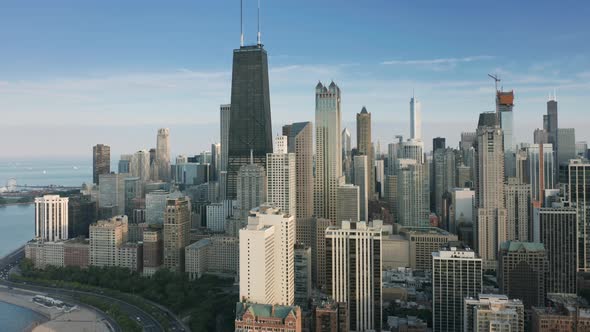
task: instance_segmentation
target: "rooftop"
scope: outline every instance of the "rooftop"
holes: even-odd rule
[[[236,305],[236,316],[239,320],[243,316],[246,311],[250,312],[256,317],[273,318],[277,318],[284,319],[291,313],[296,317],[298,307],[294,306],[287,306],[263,304],[255,304],[238,302]]]
[[[521,250],[535,252],[541,251],[545,251],[544,245],[543,243],[527,242],[513,241],[509,241],[501,244],[501,250],[506,250],[512,252],[523,251]]]

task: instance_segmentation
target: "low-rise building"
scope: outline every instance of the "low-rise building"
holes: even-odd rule
[[[345,332],[349,331],[347,307],[347,304],[343,302],[337,302],[324,300],[314,304],[314,310],[313,327],[312,331],[321,332]]]
[[[263,331],[284,332],[302,332],[302,316],[301,309],[297,306],[287,306],[264,304],[258,304],[238,302],[236,306],[235,332]]]
[[[64,243],[64,266],[76,266],[82,268],[88,267],[89,263],[89,251],[90,247],[88,239],[80,238],[74,238],[76,239],[69,240]]]
[[[120,247],[118,250],[118,266],[120,267],[127,268],[134,272],[143,271],[143,243],[134,243],[128,242]]]
[[[590,309],[586,303],[573,294],[547,294],[547,305],[544,307],[535,307],[532,309],[531,326],[531,331],[542,332],[549,332],[558,331],[563,332],[586,331],[590,331]]]
[[[521,300],[515,299],[509,299],[506,295],[488,294],[480,294],[477,299],[469,297],[464,299],[464,332],[482,332],[495,331],[518,332],[524,332],[524,306]]]

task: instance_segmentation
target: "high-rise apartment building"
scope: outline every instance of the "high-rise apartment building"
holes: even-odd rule
[[[429,226],[429,200],[430,196],[429,179],[429,169],[428,165],[420,163],[413,159],[397,159],[397,193],[396,197],[397,205],[397,217],[396,222],[404,226]]]
[[[359,187],[351,184],[341,184],[337,190],[337,220],[336,224],[340,225],[342,221],[346,220],[351,221],[360,221],[361,216],[360,211],[360,198]]]
[[[298,219],[303,218],[312,218],[314,211],[313,188],[314,184],[313,175],[313,124],[310,122],[298,122],[283,127],[283,135],[288,135],[288,153],[295,153],[296,159],[296,216]]]
[[[547,288],[547,293],[576,293],[576,273],[578,265],[578,229],[577,212],[575,208],[559,207],[551,208],[535,208],[533,220],[533,241],[544,244],[548,261]]]
[[[156,157],[155,161],[157,170],[157,178],[162,181],[169,182],[171,179],[170,152],[170,141],[169,143],[170,130],[167,128],[159,128],[157,134]]]
[[[105,266],[119,266],[119,250],[128,240],[128,220],[127,216],[117,216],[107,220],[100,220],[90,226],[90,257],[89,261],[90,265],[102,267]]]
[[[381,272],[382,258],[381,254],[382,224],[377,222],[372,223],[343,221],[341,227],[335,226],[329,227],[326,232],[327,291],[335,301],[348,303],[349,325],[351,331],[366,331],[371,330],[380,331],[382,323],[382,279]]]
[[[525,242],[529,240],[529,225],[532,217],[531,210],[531,188],[530,184],[520,183],[517,178],[512,177],[507,178],[507,182],[504,187],[505,192],[506,220],[506,241],[521,241]]]
[[[370,193],[369,176],[370,176],[369,165],[369,157],[366,155],[357,155],[353,157],[354,163],[354,171],[353,184],[359,188],[359,209],[360,221],[368,221],[369,216],[368,212],[368,201]]]
[[[413,269],[425,271],[432,271],[432,253],[439,251],[441,247],[443,247],[450,242],[456,242],[458,239],[457,235],[452,234],[442,229],[434,227],[403,227],[399,229],[399,234],[404,236],[409,244],[409,267]]]
[[[522,300],[526,311],[536,306],[543,306],[546,294],[545,287],[547,268],[548,268],[545,248],[542,243],[512,241],[508,241],[501,245],[498,261],[497,278],[501,294],[505,294],[510,298]]]
[[[93,147],[93,183],[99,185],[99,174],[110,174],[110,146],[102,144],[98,144]]]
[[[143,275],[148,276],[152,275],[162,266],[163,262],[163,237],[162,228],[155,228],[144,229],[143,236]]]
[[[233,199],[237,198],[237,179],[240,168],[253,162],[263,168],[266,163],[266,154],[272,152],[272,134],[267,53],[261,44],[249,46],[243,46],[233,51],[233,64],[231,98],[231,108],[229,126],[227,182],[227,199]]]
[[[327,87],[320,82],[315,89],[315,97],[316,107],[315,111],[316,149],[316,167],[314,191],[314,208],[316,217],[329,219],[332,223],[336,223],[337,188],[340,183],[340,179],[342,175],[341,119],[341,93],[339,87],[333,82]]]
[[[434,208],[434,212],[440,217],[446,217],[445,205],[443,203],[443,195],[450,192],[455,186],[456,165],[455,160],[455,150],[448,148],[440,148],[433,151],[433,171],[434,173],[432,177],[433,182],[433,200],[431,204]]]
[[[504,194],[504,154],[502,129],[498,126],[497,113],[481,113],[479,119],[477,131],[476,157],[476,179],[475,183],[476,191],[476,217],[475,238],[477,251],[484,263],[486,269],[496,269],[496,257],[500,244],[506,241],[506,214]]]
[[[240,245],[239,269],[240,289],[240,300],[263,304],[270,304],[293,305],[295,298],[295,274],[294,259],[295,237],[295,218],[275,207],[268,205],[263,205],[250,212],[247,226],[239,231]]]
[[[44,195],[43,197],[35,198],[35,236],[37,240],[53,242],[68,239],[68,198],[57,195]]]
[[[581,273],[590,271],[590,163],[579,159],[574,160],[570,160],[568,167],[568,184],[567,197],[569,202],[576,208],[578,216],[578,248],[579,264],[578,269]]]
[[[296,166],[296,154],[288,152],[288,136],[276,136],[274,142],[273,153],[268,153],[266,159],[267,201],[282,210],[296,217],[297,199]]]
[[[474,251],[460,243],[450,243],[449,245],[432,254],[433,274],[433,280],[432,284],[433,290],[433,330],[439,332],[446,332],[463,331],[464,305],[463,300],[467,297],[474,297],[481,293],[482,289],[482,259],[477,257]]]
[[[163,254],[163,262],[165,267],[173,271],[180,272],[184,272],[184,261],[185,247],[189,244],[191,221],[191,203],[189,197],[181,197],[177,198],[171,198],[167,199],[164,213],[163,240],[164,249]]]
[[[509,299],[506,295],[492,294],[479,294],[477,298],[465,298],[464,303],[464,332],[508,331],[513,332],[525,332],[524,325],[525,318],[523,302],[519,299]]]

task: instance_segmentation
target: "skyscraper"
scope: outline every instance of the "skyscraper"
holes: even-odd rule
[[[102,267],[105,266],[118,266],[119,260],[118,250],[128,241],[128,220],[127,216],[117,216],[106,220],[100,220],[90,225],[89,234],[90,243],[89,258],[90,265]]]
[[[169,182],[171,179],[170,154],[170,144],[169,140],[170,130],[167,128],[159,128],[157,134],[156,157],[156,166],[158,174],[157,178],[162,181]]]
[[[567,165],[569,164],[569,160],[577,158],[575,147],[575,128],[558,128],[557,134],[558,138],[557,159],[557,166],[559,174],[557,179],[559,183],[567,183]]]
[[[371,115],[363,105],[361,112],[356,114],[357,138],[357,154],[367,156],[367,163],[366,167],[367,175],[367,200],[371,199],[374,195],[375,191],[374,179],[375,179],[373,166],[375,157],[373,148],[371,130]],[[354,168],[354,161],[353,166]]]
[[[110,146],[101,144],[98,144],[93,147],[93,183],[99,184],[99,174],[106,174],[110,173]]]
[[[245,217],[250,210],[261,205],[262,203],[266,201],[267,193],[267,188],[266,173],[264,167],[261,166],[252,162],[251,164],[242,166],[238,172],[237,185],[237,203],[239,208],[242,212],[242,217]]]
[[[504,155],[502,131],[497,122],[497,117],[495,113],[481,113],[477,129],[476,160],[476,206],[477,210],[476,229],[476,245],[477,251],[484,263],[486,269],[496,269],[496,257],[500,244],[506,241],[506,213],[504,195]]]
[[[396,222],[404,226],[420,226],[425,227],[430,225],[429,220],[429,199],[430,195],[429,190],[429,167],[412,159],[398,159],[397,174],[396,178],[397,182],[397,192],[395,197],[397,204],[397,217]]]
[[[306,218],[311,218],[314,212],[313,205],[313,149],[313,124],[310,122],[297,122],[283,127],[283,135],[288,135],[288,153],[295,153],[296,159],[296,213],[297,219]],[[285,131],[288,126],[287,132]]]
[[[237,177],[239,168],[250,163],[250,157],[252,151],[254,163],[264,167],[266,163],[266,154],[272,152],[272,139],[271,116],[269,88],[267,53],[262,44],[258,43],[257,45],[243,46],[233,51],[233,64],[231,98],[231,108],[229,125],[227,183],[227,199],[233,199],[237,198]]]
[[[343,165],[342,168],[346,183],[352,183],[352,157],[351,136],[350,132],[347,127],[342,130],[342,142],[341,140],[342,148],[342,161]]]
[[[163,238],[164,242],[163,261],[166,268],[176,272],[184,272],[184,260],[185,248],[190,242],[190,232],[191,206],[189,197],[181,197],[179,198],[170,198],[166,200],[166,205],[164,215]]]
[[[578,265],[578,245],[577,212],[575,208],[561,207],[554,207],[552,208],[535,208],[533,220],[533,241],[544,244],[548,261],[547,288],[547,293],[576,293],[576,273]]]
[[[315,88],[316,110],[315,109],[316,124],[316,168],[314,192],[314,207],[316,217],[329,219],[332,223],[336,223],[336,206],[337,188],[340,183],[342,172],[341,123],[341,93],[339,88],[333,81],[327,88],[320,81]]]
[[[295,218],[271,205],[263,205],[250,212],[247,227],[239,230],[240,246],[239,268],[240,284],[240,300],[263,304],[270,304],[293,305],[295,298],[295,271],[294,261],[295,239]]]
[[[226,200],[227,180],[228,156],[229,132],[231,106],[231,104],[221,104],[220,107],[220,134],[221,150],[219,170],[219,179],[218,179],[220,187],[220,200]]]
[[[146,149],[140,150],[136,152],[133,156],[130,164],[131,172],[132,176],[139,177],[142,182],[146,182],[150,180],[150,174],[151,170],[150,165],[150,154]]]
[[[527,160],[529,165],[528,176],[531,186],[531,198],[533,202],[543,202],[543,192],[547,189],[553,189],[556,187],[555,174],[554,153],[552,144],[533,144],[526,148],[527,152]]]
[[[368,208],[368,199],[370,194],[369,175],[369,159],[367,155],[358,155],[353,157],[354,163],[354,179],[353,184],[359,187],[359,209],[360,221],[369,221]]]
[[[515,160],[514,155],[515,151],[513,139],[513,123],[514,91],[509,91],[505,92],[501,91],[497,91],[496,98],[496,109],[500,127],[502,129],[503,145],[504,147],[505,177],[515,177]]]
[[[35,198],[35,238],[41,241],[49,241],[51,242],[68,239],[68,198],[57,195],[44,195],[43,197]]]
[[[421,104],[419,100],[413,96],[410,101],[410,139],[415,139],[422,140],[421,115]]]
[[[341,184],[337,190],[337,220],[336,224],[340,225],[342,221],[346,220],[351,221],[360,221],[359,194],[359,187],[351,184]]]
[[[553,165],[556,165],[554,169],[554,174],[553,178],[557,179],[558,175],[558,156],[559,152],[558,131],[558,103],[555,96],[552,96],[547,102],[547,112],[543,119],[544,129],[547,133],[548,139],[548,143],[552,144],[554,148],[555,153],[553,157],[554,159]]]
[[[433,152],[434,152],[439,149],[445,149],[446,147],[446,139],[443,137],[437,137],[433,139]]]
[[[586,272],[590,271],[590,162],[578,160],[571,160],[568,166],[568,184],[567,197],[569,202],[576,208],[578,217],[578,251],[579,255],[578,266],[578,270],[582,272]]]
[[[460,243],[452,242],[438,251],[432,253],[433,263],[433,280],[432,284],[433,292],[433,330],[439,332],[446,332],[463,331],[463,320],[464,316],[463,301],[465,297],[474,297],[481,293],[482,287],[482,260],[476,256],[474,251]]]
[[[370,330],[381,331],[382,315],[382,280],[381,271],[382,259],[381,254],[382,224],[376,221],[372,223],[343,221],[341,227],[331,226],[325,232],[326,236],[327,290],[334,300],[338,302],[344,302],[348,305],[350,331],[365,331]]]
[[[268,153],[266,159],[267,185],[267,201],[283,211],[291,215],[296,217],[296,195],[297,191],[296,184],[296,157],[295,153],[288,153],[287,136],[276,136],[273,149],[274,153]]]
[[[456,165],[455,160],[455,150],[444,147],[434,150],[433,155],[433,168],[434,173],[432,177],[434,182],[433,187],[433,200],[430,204],[434,207],[433,211],[440,217],[446,216],[446,212],[443,203],[443,195],[451,191],[455,186]]]
[[[530,309],[534,306],[543,306],[546,293],[545,288],[545,284],[547,269],[547,260],[544,245],[541,243],[510,241],[502,244],[500,250],[498,261],[498,267],[497,276],[500,292],[507,295],[511,298],[522,300],[526,310]]]
[[[529,224],[532,216],[531,211],[531,186],[528,184],[520,183],[517,178],[509,177],[504,187],[507,213],[506,218],[506,241],[521,241],[525,242],[529,240]]]

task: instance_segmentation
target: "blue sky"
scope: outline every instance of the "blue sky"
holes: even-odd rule
[[[338,82],[343,92],[343,125],[354,129],[354,115],[364,104],[373,115],[374,139],[384,146],[398,134],[408,135],[408,102],[414,88],[423,105],[423,133],[427,143],[432,137],[445,136],[449,144],[456,145],[461,131],[472,131],[476,125],[478,112],[493,110],[493,83],[486,73],[498,73],[504,89],[515,89],[515,137],[521,141],[532,141],[532,129],[541,126],[548,93],[556,88],[560,107],[560,126],[576,128],[577,141],[590,139],[590,42],[590,4],[584,1],[410,1],[373,0],[361,1],[274,1],[262,0],[262,39],[269,54],[272,114],[275,131],[287,122],[314,120],[314,87],[318,80]],[[196,154],[218,139],[218,106],[230,100],[231,50],[239,45],[239,0],[195,1],[62,1],[22,1],[2,0],[0,6],[0,158],[22,158],[34,156],[90,157],[91,146],[98,142],[110,144],[114,155],[154,146],[157,127],[170,127],[173,153]],[[256,35],[256,0],[244,0],[246,41],[254,43]]]

